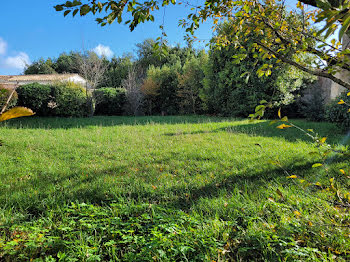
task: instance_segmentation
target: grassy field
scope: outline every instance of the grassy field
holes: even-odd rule
[[[251,123],[245,120],[203,117],[101,117],[74,119],[37,118],[33,117],[10,121],[0,126],[0,135],[2,142],[0,149],[0,260],[9,261],[258,261],[345,261],[350,259],[350,218],[349,211],[330,202],[331,193],[316,186],[304,188],[298,179],[287,178],[287,174],[271,161],[277,157],[285,170],[312,183],[327,183],[332,176],[343,189],[350,189],[350,179],[340,173],[339,169],[349,170],[349,159],[334,157],[328,162],[328,173],[323,169],[310,167],[320,161],[319,157],[308,153],[315,150],[309,138],[293,129],[279,130],[263,121]],[[347,143],[347,136],[333,125],[326,123],[314,123],[297,120],[296,124],[306,128],[311,128],[328,138],[328,143]]]

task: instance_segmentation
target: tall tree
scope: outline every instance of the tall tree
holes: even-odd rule
[[[33,74],[53,74],[57,73],[53,67],[53,63],[51,59],[50,58],[46,60],[45,60],[41,58],[37,61],[26,67],[24,71],[24,74],[28,75]]]
[[[79,60],[81,56],[81,54],[77,52],[70,52],[69,54],[63,53],[59,55],[53,66],[53,67],[57,73],[79,73],[79,71],[77,67],[77,63]]]
[[[121,87],[122,83],[123,80],[127,78],[128,74],[129,68],[133,66],[134,62],[133,59],[134,61],[133,55],[129,54],[125,55],[121,56],[123,57],[115,57],[111,59],[112,60],[108,62],[107,70],[106,68],[105,75],[102,81],[99,85],[101,87]]]

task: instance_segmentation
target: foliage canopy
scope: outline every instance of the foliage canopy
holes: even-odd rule
[[[339,41],[346,33],[348,36],[348,30],[350,23],[350,1],[346,0],[335,1],[331,0],[303,0],[298,2],[296,11],[287,12],[284,1],[278,0],[266,0],[262,1],[252,0],[229,1],[225,0],[206,0],[203,4],[193,5],[187,2],[171,0],[154,0],[139,2],[134,0],[104,1],[83,1],[73,0],[55,6],[56,11],[64,11],[65,16],[72,12],[73,16],[79,13],[82,17],[90,12],[95,15],[99,13],[106,15],[95,19],[102,26],[113,23],[116,19],[120,24],[123,20],[123,14],[129,13],[132,19],[125,21],[132,32],[138,24],[154,20],[154,12],[160,8],[168,5],[185,4],[191,10],[189,15],[184,19],[179,21],[181,26],[185,28],[188,38],[193,40],[195,31],[201,23],[209,19],[213,20],[215,31],[220,21],[227,20],[233,21],[234,27],[230,37],[218,38],[214,44],[218,46],[225,46],[232,42],[238,47],[246,48],[245,42],[248,34],[255,34],[258,38],[254,46],[246,51],[255,53],[266,59],[277,58],[281,61],[294,66],[306,72],[319,76],[326,77],[343,86],[350,89],[350,83],[334,75],[340,69],[350,71],[350,62],[349,58],[350,50],[340,48],[341,42],[334,39],[328,43],[326,39],[339,28]],[[318,58],[318,63],[311,65],[302,62],[289,55],[302,53],[312,54]],[[322,30],[315,29],[311,26],[319,26],[319,22],[326,22]],[[258,74],[267,73],[263,65],[258,71]],[[304,5],[316,7],[309,11]],[[261,35],[265,36],[265,41],[258,41]],[[294,19],[299,15],[302,19]],[[163,25],[159,26],[163,29]]]

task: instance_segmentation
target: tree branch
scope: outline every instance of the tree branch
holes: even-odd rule
[[[341,62],[339,59],[333,56],[329,56],[329,58],[325,56],[325,53],[310,46],[306,46],[308,47],[304,50],[306,51],[313,54],[318,56],[322,59],[324,60],[329,64],[327,65],[331,65],[335,63],[337,64]],[[270,22],[265,20],[266,19],[261,19],[261,21],[275,33],[277,37],[281,39],[281,41],[286,42],[284,43],[289,44],[292,46],[293,46],[293,44],[290,40],[286,39],[283,35],[270,24]],[[350,67],[348,64],[345,64],[338,66],[345,70],[350,71]],[[304,36],[306,35],[301,32],[298,33],[302,33]]]
[[[18,82],[11,92],[7,100],[0,113],[1,116],[3,113],[4,113],[8,106],[18,86]]]
[[[288,58],[273,50],[264,44],[260,42],[257,42],[257,44],[266,50],[274,55],[282,61],[295,67],[303,71],[316,76],[327,78],[340,85],[350,90],[350,83],[348,83],[338,78],[333,75],[320,70],[315,70],[305,67],[298,63]]]
[[[317,3],[316,0],[300,0],[300,2],[301,2],[308,5],[315,7],[317,7]]]

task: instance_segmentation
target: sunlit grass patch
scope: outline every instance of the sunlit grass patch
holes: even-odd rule
[[[264,121],[252,123],[248,121],[222,118],[197,117],[96,117],[80,119],[38,118],[24,119],[8,122],[0,128],[1,138],[4,142],[0,150],[0,201],[1,205],[0,220],[2,236],[0,243],[0,257],[6,261],[27,260],[48,257],[52,260],[65,257],[78,261],[136,261],[145,260],[168,261],[283,260],[348,260],[350,247],[348,210],[322,200],[331,194],[315,186],[304,190],[299,178],[314,182],[328,182],[330,175],[310,167],[320,159],[308,153],[314,149],[310,140],[293,129],[279,130]],[[313,123],[297,120],[298,124],[330,136],[327,141],[334,143],[343,140],[344,134],[329,123]],[[349,180],[335,172],[341,168],[349,168],[349,160],[334,158],[328,166],[343,188],[350,188]],[[270,161],[277,158],[288,172],[297,175],[299,179],[289,179],[283,170]]]

